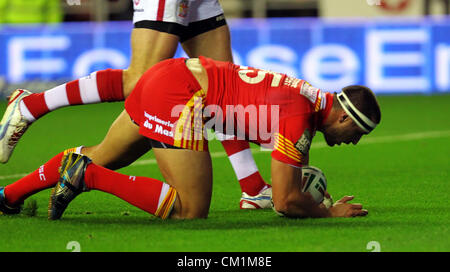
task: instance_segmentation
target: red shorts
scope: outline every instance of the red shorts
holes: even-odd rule
[[[136,85],[134,89],[125,102],[125,108],[132,120],[140,126],[139,133],[145,137],[178,147],[200,151],[208,151],[208,143],[204,136],[204,121],[202,114],[205,105],[206,95],[197,81],[185,64],[185,58],[183,58],[165,60],[155,65],[147,71],[143,75]]]

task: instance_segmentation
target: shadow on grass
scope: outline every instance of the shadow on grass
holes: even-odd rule
[[[127,216],[121,216],[117,214],[102,214],[101,216],[94,214],[70,214],[55,222],[56,224],[67,225],[87,225],[94,228],[99,227],[103,228],[107,225],[115,225],[124,228],[146,227],[150,229],[163,227],[168,229],[205,230],[228,230],[278,228],[294,228],[298,229],[311,227],[323,229],[348,228],[369,228],[402,227],[410,225],[410,221],[393,220],[383,219],[379,217],[374,218],[370,216],[362,218],[334,218],[312,219],[297,219],[283,218],[279,217],[269,210],[261,211],[241,211],[239,210],[233,211],[224,210],[211,212],[208,219],[178,220],[164,220],[151,216],[142,215],[137,213]]]
[[[418,224],[427,223],[428,219],[422,217],[426,214],[431,216],[437,213],[446,213],[450,209],[439,207],[383,207],[371,208],[368,217],[350,218],[295,219],[278,217],[272,210],[211,210],[208,219],[178,220],[162,220],[138,210],[123,212],[119,211],[115,212],[110,211],[76,212],[65,214],[61,220],[47,222],[50,224],[65,226],[76,226],[83,225],[90,228],[104,228],[108,225],[123,228],[159,228],[197,230],[227,230],[277,228],[279,227],[286,228],[292,227],[297,229],[314,227],[322,229],[351,228],[368,228],[407,227],[411,225],[411,220]],[[15,216],[6,216],[7,218],[29,221],[33,221],[33,223],[44,224],[47,220],[42,213],[31,220],[27,220],[27,217],[23,215]],[[437,218],[433,223],[434,226],[441,226],[447,225],[447,222],[442,222]]]
[[[445,215],[449,214],[450,210],[450,207],[446,206],[425,206],[426,204],[423,206],[418,207],[410,206],[385,206],[369,208],[369,211],[375,214],[391,216],[401,215],[402,216],[417,216],[436,215],[440,214]]]

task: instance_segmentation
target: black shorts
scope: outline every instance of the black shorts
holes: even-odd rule
[[[210,18],[195,22],[190,23],[186,26],[176,23],[160,21],[148,21],[148,20],[136,22],[134,25],[135,28],[145,28],[167,33],[179,36],[181,43],[190,39],[198,35],[215,29],[219,27],[227,24],[224,16],[225,15],[221,14]]]
[[[226,24],[222,8],[218,0],[133,0],[133,21],[135,28],[146,28],[179,36],[181,43],[198,35],[222,26]]]
[[[152,148],[156,148],[171,149],[181,149],[183,148],[178,147],[165,143],[152,139],[149,138],[149,141]]]

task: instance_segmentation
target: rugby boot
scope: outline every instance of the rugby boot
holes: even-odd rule
[[[268,187],[268,188],[263,189],[260,193],[254,196],[251,196],[244,192],[243,191],[242,196],[240,202],[240,208],[243,209],[261,209],[272,208],[272,187]]]
[[[31,124],[31,122],[27,121],[24,117],[20,111],[19,105],[23,98],[30,95],[32,93],[26,90],[17,89],[9,96],[8,100],[8,104],[6,110],[0,123],[0,163],[6,163],[9,159],[17,143],[21,137],[25,132]]]
[[[84,180],[84,175],[87,167],[92,161],[86,156],[71,152],[63,156],[60,171],[60,177],[58,182],[52,191],[49,202],[48,213],[48,220],[55,220],[60,219],[70,202],[81,193],[87,190]]]

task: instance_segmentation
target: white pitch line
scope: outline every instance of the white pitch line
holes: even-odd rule
[[[450,136],[450,130],[446,130],[442,131],[438,131],[420,132],[397,135],[372,137],[365,139],[358,143],[358,145],[374,144],[381,143],[397,142],[418,140],[434,138],[442,138]],[[153,159],[140,160],[135,162],[129,166],[134,166],[151,165],[156,164],[156,159],[152,158]],[[0,180],[9,179],[13,179],[20,178],[27,175],[29,173],[18,173],[20,174],[2,175],[0,176]],[[227,153],[222,151],[220,152],[212,152],[211,155],[212,158],[223,158],[227,157]],[[329,146],[324,142],[318,142],[312,144],[311,149],[319,149]],[[252,148],[253,155],[267,153],[268,149],[264,150],[257,148]]]
[[[4,179],[8,179],[21,178],[27,175],[29,173],[18,173],[20,174],[15,174],[0,176],[0,180]]]

